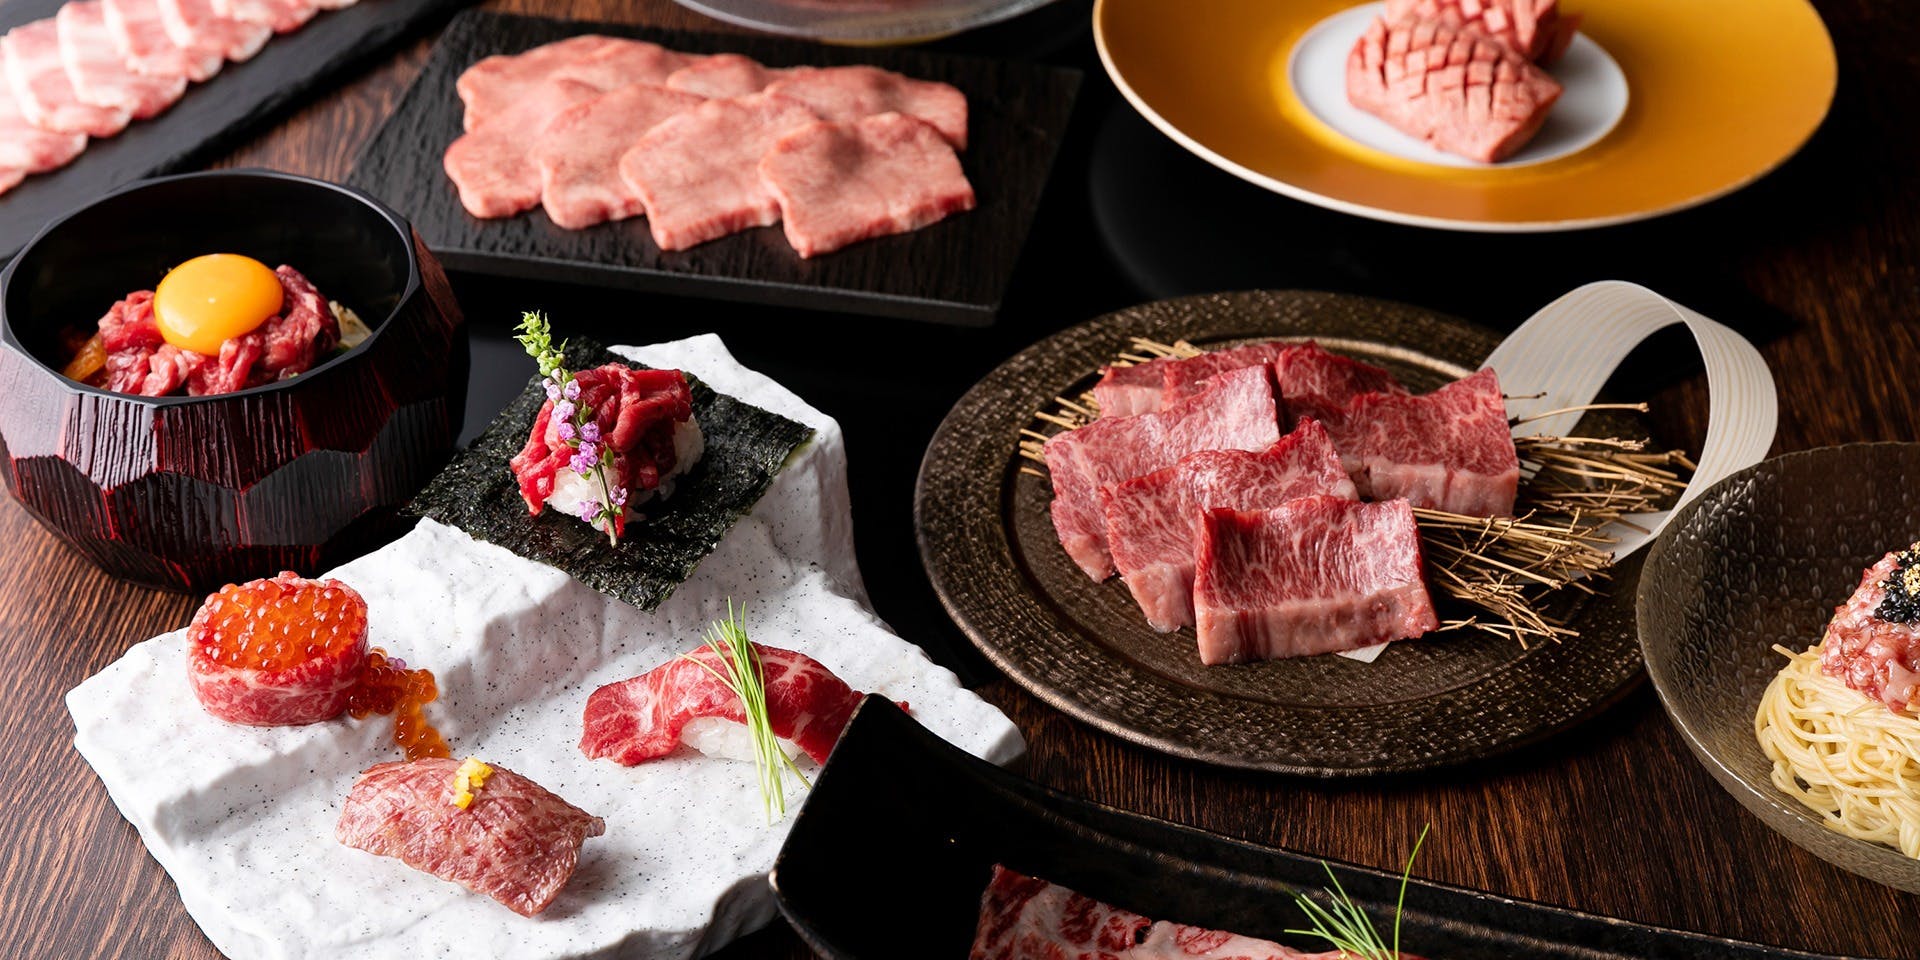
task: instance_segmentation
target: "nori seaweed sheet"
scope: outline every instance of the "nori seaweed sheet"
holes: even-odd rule
[[[558,568],[596,590],[649,611],[660,606],[766,491],[791,454],[814,435],[810,427],[718,392],[688,374],[694,412],[705,437],[705,454],[691,471],[677,478],[672,496],[639,504],[618,546],[579,519],[550,509],[531,517],[507,464],[523,447],[546,396],[538,377],[410,503],[408,512],[443,522],[526,557]],[[570,369],[583,370],[613,362],[642,367],[590,341],[570,341],[565,354]]]

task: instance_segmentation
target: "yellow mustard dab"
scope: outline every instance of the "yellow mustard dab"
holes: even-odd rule
[[[462,809],[468,808],[477,792],[493,771],[493,767],[474,757],[467,757],[457,770],[454,778],[452,804]]]

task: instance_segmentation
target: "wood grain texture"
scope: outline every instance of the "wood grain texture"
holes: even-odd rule
[[[1267,844],[1394,869],[1423,823],[1435,828],[1415,872],[1428,878],[1645,922],[1806,949],[1879,957],[1920,957],[1919,901],[1830,867],[1749,817],[1694,761],[1645,686],[1591,724],[1491,763],[1402,778],[1332,783],[1217,770],[1168,758],[1100,734],[1047,707],[986,667],[947,621],[917,565],[909,511],[918,456],[946,409],[986,370],[1048,332],[1142,299],[1145,281],[1115,266],[1080,180],[1088,176],[1099,109],[1081,109],[997,328],[963,331],[834,317],[828,340],[816,315],[766,312],[473,277],[456,278],[473,329],[504,332],[522,307],[540,306],[617,326],[580,331],[607,340],[644,308],[649,340],[720,328],[745,362],[774,375],[847,426],[860,557],[881,614],[1005,708],[1029,739],[1028,775],[1081,797]],[[1402,299],[1482,322],[1509,323],[1579,282],[1610,276],[1639,280],[1756,336],[1779,381],[1782,417],[1777,451],[1856,440],[1914,439],[1920,394],[1920,136],[1910,124],[1920,26],[1897,0],[1819,0],[1844,64],[1836,112],[1799,159],[1733,199],[1633,229],[1562,237],[1471,239],[1346,220],[1286,203],[1179,207],[1184,222],[1280,208],[1289,219],[1270,228],[1268,271],[1244,285],[1337,287]],[[193,601],[105,580],[5,500],[0,516],[0,900],[0,951],[29,960],[90,957],[207,960],[217,955],[183,910],[173,888],[74,751],[61,694],[139,640],[186,623]],[[424,41],[309,104],[226,159],[339,179],[425,60]],[[1063,0],[1051,14],[942,45],[1093,65],[1084,0]],[[501,0],[488,9],[707,30],[728,29],[663,0]],[[1661,435],[1697,443],[1706,405],[1699,376],[1649,381]],[[725,960],[802,960],[810,954],[781,923],[723,950]],[[1226,177],[1168,147],[1168,170],[1195,181]],[[1124,110],[1102,78],[1089,75],[1086,107]],[[1464,283],[1440,266],[1478,263],[1497,283]],[[1191,237],[1169,233],[1158,245],[1170,260]],[[1161,203],[1165,186],[1129,196],[1142,209]]]
[[[379,197],[409,218],[450,267],[630,289],[977,325],[989,324],[998,310],[1056,155],[1080,81],[1078,72],[1026,64],[898,50],[849,50],[784,38],[746,37],[499,16],[474,10],[453,19],[416,82],[356,161],[348,182]],[[809,260],[796,255],[777,225],[744,231],[683,251],[663,252],[654,242],[644,219],[636,218],[575,230],[559,228],[539,208],[508,218],[478,219],[467,213],[441,164],[445,148],[464,132],[464,109],[454,85],[468,66],[490,55],[517,53],[567,36],[608,31],[691,53],[736,52],[774,68],[871,64],[924,80],[948,83],[968,95],[969,145],[960,157],[978,198],[977,208],[908,233],[867,241]]]
[[[275,38],[245,63],[229,63],[205,83],[192,85],[180,102],[158,117],[132,123],[119,136],[90,142],[82,155],[60,170],[33,176],[0,198],[0,256],[11,256],[47,221],[131,181],[191,169],[217,158],[241,138],[336,78],[381,57],[411,34],[440,21],[470,0],[408,0],[361,4],[317,17],[297,32]],[[0,5],[0,30],[54,15],[64,0],[8,0]]]

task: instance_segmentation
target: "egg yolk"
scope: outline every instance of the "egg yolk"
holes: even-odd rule
[[[156,287],[153,303],[156,322],[164,341],[179,348],[206,355],[218,355],[225,340],[251,332],[282,311],[285,293],[275,272],[259,261],[236,254],[211,254],[190,259],[169,272]]]

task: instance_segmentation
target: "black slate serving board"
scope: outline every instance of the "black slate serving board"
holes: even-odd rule
[[[358,158],[348,182],[399,209],[449,268],[670,293],[973,325],[990,324],[1007,287],[1067,123],[1080,82],[1078,71],[914,51],[833,48],[783,38],[705,34],[467,11],[450,23],[412,89]],[[971,111],[969,145],[961,160],[978,196],[978,208],[909,234],[870,241],[806,261],[792,251],[777,226],[747,231],[685,251],[665,254],[654,245],[642,218],[572,232],[554,226],[539,209],[509,219],[481,220],[467,215],[441,165],[444,150],[463,130],[463,110],[454,86],[461,72],[484,56],[517,51],[589,31],[638,38],[692,53],[739,52],[772,66],[872,64],[914,77],[950,83],[967,94]]]
[[[1147,916],[1260,937],[1307,950],[1326,950],[1326,944],[1285,933],[1305,921],[1292,896],[1306,892],[1326,907],[1329,873],[1389,937],[1402,879],[1396,874],[1263,847],[1081,800],[1013,775],[946,743],[881,696],[869,696],[854,716],[796,817],[770,876],[780,908],[809,946],[825,960],[883,960],[903,956],[937,960],[966,958],[991,868],[995,862]],[[1457,960],[1831,960],[1835,958],[1637,924],[1414,878],[1407,886],[1400,942],[1406,955]],[[1428,849],[1466,841],[1437,829],[1426,840]]]
[[[0,198],[0,262],[10,258],[48,222],[129,182],[195,168],[224,152],[306,94],[385,53],[407,38],[472,0],[363,0],[351,8],[322,13],[294,33],[276,36],[250,61],[226,66],[207,82],[190,86],[183,98],[160,117],[134,122],[115,137],[90,142],[82,155],[60,170],[31,177]],[[0,3],[0,31],[55,15],[64,0],[6,0]]]

